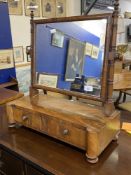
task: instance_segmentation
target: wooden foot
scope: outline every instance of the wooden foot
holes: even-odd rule
[[[8,126],[9,128],[13,128],[17,125],[14,123],[9,123]]]
[[[94,158],[88,158],[87,156],[87,161],[90,163],[94,164],[98,162],[99,158],[98,160],[98,157]]]

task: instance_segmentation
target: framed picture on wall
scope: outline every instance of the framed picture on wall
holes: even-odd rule
[[[108,6],[113,7],[114,7],[114,0],[97,0],[97,1],[93,7],[94,8],[102,10],[111,11],[108,7],[107,9]],[[84,14],[89,6],[93,1],[91,0],[81,0],[81,14]]]
[[[57,88],[58,79],[58,75],[54,74],[40,73],[38,73],[38,84],[44,86],[55,88]]]
[[[66,70],[65,77],[65,81],[74,81],[74,80],[76,76],[76,74],[79,74],[80,77],[83,73],[84,58],[85,54],[85,43],[75,39],[70,39],[69,43],[68,52],[67,59]]]
[[[34,16],[36,17],[40,17],[40,8],[41,10],[40,5],[40,0],[24,0],[25,4],[25,14],[26,16],[30,16],[30,9],[27,8],[30,6],[37,6],[36,10],[34,12]]]
[[[4,69],[13,68],[14,66],[13,50],[14,49],[6,49],[4,50],[0,50],[0,69]]]
[[[46,18],[52,18],[56,16],[56,7],[55,9],[56,5],[56,1],[54,0],[42,0],[41,4],[42,6],[42,16]]]
[[[92,50],[91,58],[92,57],[94,59],[98,59],[99,52],[99,48],[93,45]]]
[[[56,17],[65,17],[66,15],[66,0],[56,0]]]
[[[87,42],[86,41],[85,50],[85,55],[91,56],[92,52],[92,49],[93,45]]]
[[[20,63],[24,61],[24,57],[23,48],[22,46],[17,46],[19,47],[15,47],[13,48],[14,58],[15,63]]]
[[[62,48],[64,43],[64,33],[60,32],[62,31],[56,30],[52,35],[52,45],[55,46]]]
[[[10,15],[22,15],[23,13],[23,11],[22,0],[16,1],[12,0],[8,0],[8,4],[9,12]]]

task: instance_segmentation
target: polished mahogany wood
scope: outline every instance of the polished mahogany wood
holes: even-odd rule
[[[13,152],[18,155],[25,159],[30,161],[42,168],[43,168],[56,175],[92,175],[90,174],[100,175],[129,175],[131,171],[130,161],[131,163],[131,148],[130,143],[131,139],[131,135],[124,131],[121,131],[118,143],[113,141],[107,148],[105,152],[101,155],[98,163],[93,165],[88,163],[85,158],[83,153],[84,152],[80,150],[63,143],[57,141],[46,136],[36,133],[31,130],[22,127],[18,129],[12,128],[8,128],[8,125],[5,111],[2,107],[0,110],[0,144]],[[130,115],[126,112],[125,114],[123,111],[123,119],[130,120]]]
[[[14,91],[9,89],[4,88],[0,88],[0,105],[4,104],[10,101],[20,98],[21,97],[25,95],[21,92]]]
[[[115,9],[113,13],[107,14],[101,14],[85,16],[58,18],[49,19],[33,20],[33,15],[31,15],[31,55],[32,59],[31,68],[31,81],[30,96],[15,101],[7,104],[7,108],[9,123],[17,123],[33,129],[72,145],[85,150],[86,154],[87,160],[92,163],[96,163],[98,161],[98,157],[115,137],[118,135],[120,128],[120,115],[119,111],[115,110],[114,104],[112,98],[113,87],[114,67],[114,55],[115,53],[117,25],[118,12],[119,0],[115,0]],[[105,48],[103,69],[102,74],[102,81],[101,86],[102,88],[100,97],[92,96],[83,93],[79,93],[55,88],[41,86],[36,83],[36,48],[36,30],[38,24],[42,24],[60,22],[65,22],[89,20],[98,20],[100,19],[106,19],[107,21]],[[92,106],[85,104],[80,101],[78,103],[78,98],[83,98],[93,100],[101,103],[101,107],[96,105]],[[77,99],[77,101],[70,101],[69,99],[59,98],[55,97],[55,93],[59,93],[63,94],[67,96],[75,96]],[[39,93],[39,89],[47,91],[47,95]],[[54,96],[48,95],[48,91],[54,92]]]
[[[70,144],[82,149],[86,151],[86,156],[91,163],[98,161],[98,157],[111,141],[116,137],[119,132],[120,128],[120,123],[119,119],[120,115],[119,111],[115,110],[113,114],[109,118],[102,112],[102,107],[98,106],[91,106],[87,104],[82,103],[78,101],[70,101],[66,99],[55,97],[48,95],[40,94],[31,98],[28,96],[14,101],[7,104],[7,108],[9,123],[16,123],[33,129],[53,137]]]

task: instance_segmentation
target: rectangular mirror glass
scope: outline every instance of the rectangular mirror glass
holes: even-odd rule
[[[74,93],[77,97],[77,94],[83,94],[87,96],[91,96],[99,98],[101,97],[102,90],[102,86],[105,82],[104,81],[104,73],[105,57],[107,53],[106,38],[109,30],[107,25],[108,21],[108,16],[97,16],[97,18],[87,17],[79,17],[77,21],[76,18],[69,19],[61,21],[55,21],[43,20],[43,22],[35,22],[34,48],[34,74],[35,76],[33,81],[35,85],[39,85],[48,90],[55,91],[57,90],[61,92],[69,94]]]

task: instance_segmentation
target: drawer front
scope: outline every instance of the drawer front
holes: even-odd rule
[[[54,118],[55,117],[47,116],[42,114],[24,110],[19,109],[15,108],[14,112],[14,117],[15,121],[20,123],[23,125],[36,130],[44,133],[48,135],[63,141],[71,144],[77,147],[84,149],[86,148],[86,131],[83,129],[79,128],[68,122]]]
[[[80,129],[69,123],[64,121],[60,121],[59,124],[59,130],[60,138],[63,140],[69,142],[67,143],[72,143],[74,145],[79,147],[80,148],[85,148],[86,142],[86,131],[82,129]]]
[[[41,122],[42,124],[41,119],[41,115],[38,113],[32,113],[30,125],[30,127],[36,130],[41,131]]]
[[[49,135],[59,139],[63,141],[71,144],[80,148],[85,149],[86,141],[86,131],[75,126],[68,122],[61,120],[56,119],[52,117],[46,116],[42,116],[42,131],[48,134]]]
[[[14,116],[13,114],[15,122],[21,123],[22,125],[26,126],[30,126],[32,113],[23,109],[24,110],[15,107],[13,110],[14,114]]]

